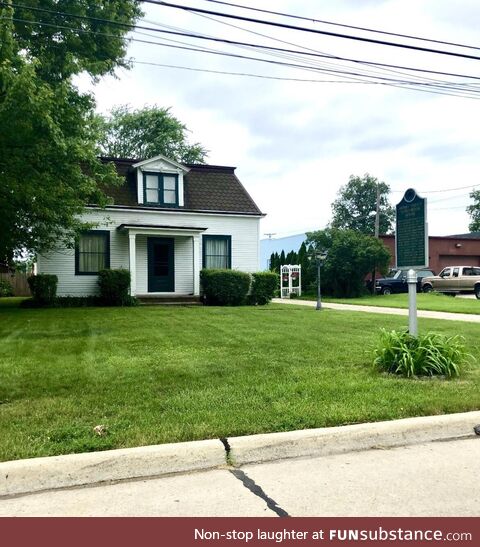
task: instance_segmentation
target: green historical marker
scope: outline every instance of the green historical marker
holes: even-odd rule
[[[428,267],[428,241],[427,218],[426,199],[418,196],[415,190],[410,188],[406,191],[402,200],[396,207],[396,233],[395,238],[396,264],[398,269],[408,269],[407,277],[409,306],[409,333],[413,336],[417,336],[418,332],[416,295],[417,291],[417,277],[416,270]]]
[[[420,198],[414,189],[407,189],[401,202],[396,205],[396,232],[395,236],[396,256],[396,265],[398,269],[422,269],[428,267],[428,239],[426,198]]]

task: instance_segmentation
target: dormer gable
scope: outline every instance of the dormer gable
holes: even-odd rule
[[[137,199],[139,204],[164,207],[184,207],[184,175],[191,169],[162,155],[158,155],[152,158],[135,163],[131,167],[136,171],[137,189]]]

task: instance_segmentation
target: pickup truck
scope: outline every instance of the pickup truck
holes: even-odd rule
[[[426,277],[422,279],[422,292],[430,292],[434,290],[443,293],[453,295],[463,293],[474,293],[477,299],[480,299],[480,267],[468,266],[448,266],[443,269],[438,276]]]

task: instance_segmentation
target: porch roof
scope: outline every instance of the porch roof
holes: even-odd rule
[[[120,231],[125,231],[138,234],[161,233],[167,233],[183,235],[192,235],[200,233],[208,229],[205,227],[178,226],[168,225],[146,224],[132,224],[120,224],[116,229]]]

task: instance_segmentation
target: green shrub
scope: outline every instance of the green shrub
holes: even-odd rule
[[[35,275],[29,276],[27,280],[31,291],[34,306],[38,307],[54,305],[56,296],[58,279],[56,275],[44,274]]]
[[[379,346],[374,350],[374,366],[383,371],[408,377],[419,376],[431,376],[438,375],[450,377],[459,375],[461,366],[470,356],[465,349],[463,337],[458,335],[450,337],[433,333],[429,333],[415,337],[406,332],[388,331],[382,329]]]
[[[247,295],[250,287],[251,279],[250,274],[234,270],[212,269],[203,269],[200,273],[200,277],[204,296],[208,305],[229,305],[233,306],[243,304],[246,300]]]
[[[110,306],[130,306],[136,304],[136,299],[131,297],[129,293],[131,278],[129,270],[123,269],[104,269],[99,272],[98,277],[98,283],[100,290],[100,299],[102,304]]]
[[[11,284],[6,280],[0,279],[0,297],[6,297],[13,296],[13,289]]]
[[[264,305],[272,300],[279,285],[279,275],[273,272],[266,271],[264,272],[257,272],[252,274],[252,282],[250,298],[253,304]]]

